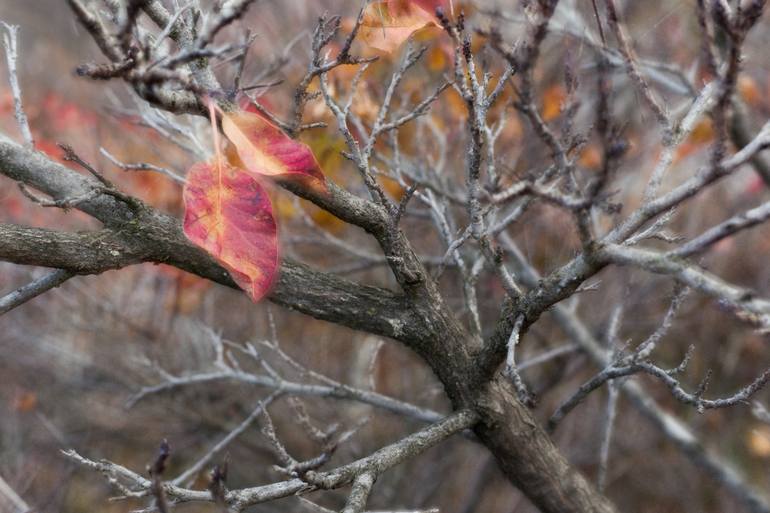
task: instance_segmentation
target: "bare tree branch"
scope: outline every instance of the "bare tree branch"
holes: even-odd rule
[[[73,276],[71,272],[59,269],[33,281],[0,298],[0,316],[53,288],[57,287]]]
[[[14,101],[14,110],[15,116],[25,142],[29,148],[34,148],[34,140],[29,125],[28,119],[23,107],[21,92],[16,64],[18,59],[17,41],[18,37],[19,27],[15,25],[10,25],[4,22],[0,21],[5,29],[3,36],[10,86]]]
[[[326,472],[314,472],[311,478],[313,484],[300,478],[252,488],[228,491],[225,496],[226,504],[235,511],[241,511],[247,507],[274,499],[307,492],[318,489],[332,489],[351,484],[359,475],[372,473],[379,474],[408,459],[414,457],[452,435],[470,427],[479,419],[476,415],[468,411],[458,411],[439,422],[383,448],[366,457]],[[83,466],[101,472],[118,491],[128,497],[144,497],[151,493],[152,482],[138,474],[119,465],[104,460],[97,462],[83,457],[73,450],[64,451],[65,456]],[[214,500],[209,491],[199,491],[182,488],[169,483],[163,483],[163,492],[175,504],[186,502],[210,502]]]

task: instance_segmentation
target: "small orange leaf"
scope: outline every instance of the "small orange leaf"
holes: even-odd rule
[[[763,96],[757,83],[750,75],[742,74],[738,77],[737,88],[740,95],[746,103],[753,107],[761,106],[763,102]]]
[[[590,144],[583,149],[579,156],[579,163],[582,167],[593,170],[599,169],[602,163],[602,154],[597,144]]]
[[[689,136],[678,148],[676,152],[674,162],[678,162],[690,155],[703,148],[714,139],[714,129],[712,121],[706,118],[697,123]]]
[[[36,393],[32,391],[27,390],[17,393],[13,403],[14,410],[24,414],[35,410],[38,404],[38,398]]]
[[[468,116],[467,105],[461,95],[452,87],[448,88],[444,97],[447,107],[447,112],[455,119],[463,120]]]
[[[387,53],[392,53],[415,32],[427,26],[437,25],[437,20],[433,14],[424,8],[425,2],[418,2],[410,0],[384,0],[372,2],[366,7],[359,30],[360,37],[371,47]]]
[[[429,51],[427,55],[427,65],[429,70],[433,72],[437,72],[444,71],[448,67],[450,60],[450,56],[448,56],[444,48],[438,45],[434,45]]]
[[[748,432],[746,443],[751,453],[756,456],[762,458],[766,458],[770,457],[770,427],[762,425]]]
[[[223,114],[222,130],[235,147],[245,170],[253,174],[288,178],[304,181],[309,181],[309,185],[325,189],[326,182],[322,171],[312,152],[308,146],[292,139],[279,128],[260,115],[242,110]]]
[[[542,116],[543,120],[547,122],[552,120],[561,115],[562,105],[566,98],[566,93],[563,86],[559,84],[555,84],[547,89],[543,94],[542,104],[543,104]]]
[[[183,195],[185,207],[184,231],[188,238],[216,258],[230,273],[234,281],[256,302],[268,292],[277,275],[279,262],[277,234],[277,228],[270,199],[266,191],[255,178],[245,171],[231,166],[218,159],[213,163],[197,163],[189,169]]]

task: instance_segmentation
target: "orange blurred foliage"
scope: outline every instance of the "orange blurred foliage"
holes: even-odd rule
[[[770,458],[770,426],[760,425],[752,428],[747,434],[745,442],[747,447],[752,455],[761,458]]]
[[[542,98],[542,111],[541,115],[544,121],[548,122],[558,117],[561,113],[562,109],[562,105],[567,96],[564,86],[560,84],[554,84],[546,89],[543,93]]]
[[[28,390],[18,390],[14,396],[13,401],[13,409],[20,413],[28,413],[35,410],[38,405],[38,396],[34,391]]]
[[[593,143],[586,146],[581,152],[578,161],[579,165],[587,169],[596,170],[600,168],[603,160],[602,153],[597,143]]]
[[[705,147],[714,139],[714,133],[713,124],[710,118],[704,118],[697,124],[685,142],[680,145],[674,158],[674,162],[677,162]]]

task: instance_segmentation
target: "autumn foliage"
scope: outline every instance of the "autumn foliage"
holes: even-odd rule
[[[616,239],[605,239],[652,201],[704,176],[740,152],[731,117],[740,105],[752,137],[770,112],[768,71],[755,65],[763,31],[754,29],[741,50],[740,70],[728,101],[717,101],[720,69],[708,72],[695,10],[700,4],[733,7],[752,2],[615,2],[643,83],[637,84],[606,12],[607,0],[592,2],[415,0],[294,1],[256,3],[217,33],[186,46],[166,33],[148,53],[162,26],[141,6],[126,55],[145,56],[136,69],[94,47],[87,25],[79,26],[80,61],[114,74],[108,81],[70,77],[83,91],[68,92],[48,75],[33,85],[24,69],[24,100],[38,156],[95,186],[84,195],[131,211],[133,198],[143,216],[104,221],[76,203],[54,205],[57,195],[11,175],[0,195],[0,223],[78,235],[97,233],[154,247],[105,271],[90,267],[5,318],[17,321],[0,345],[0,371],[11,384],[0,395],[26,432],[53,442],[38,454],[18,459],[66,471],[60,440],[142,474],[161,438],[173,440],[168,482],[231,427],[254,423],[227,442],[234,456],[226,489],[295,478],[294,469],[253,463],[270,444],[254,425],[265,422],[252,408],[269,405],[278,437],[301,467],[329,449],[296,423],[295,399],[306,402],[312,422],[339,425],[352,438],[318,468],[328,469],[375,449],[470,398],[499,391],[495,385],[453,395],[446,390],[475,388],[477,363],[527,408],[524,423],[491,421],[483,426],[524,436],[583,387],[651,337],[662,342],[647,357],[696,399],[725,397],[764,373],[767,335],[734,304],[694,287],[687,296],[676,266],[687,266],[745,291],[739,303],[767,297],[769,234],[768,175],[762,175],[757,154]],[[770,421],[749,413],[749,400],[767,404],[761,393],[732,409],[699,414],[649,374],[618,374],[586,396],[547,438],[622,511],[733,511],[742,489],[762,482],[770,455]],[[405,507],[457,512],[533,509],[493,462],[535,445],[503,442],[490,451],[457,436],[460,449],[434,451],[378,477],[367,511],[385,511],[396,496]],[[233,2],[183,2],[156,0],[203,35]],[[61,511],[89,511],[109,489],[81,468]],[[57,484],[11,472],[0,449],[0,475],[39,501]],[[47,269],[1,262],[0,286],[10,292]],[[182,486],[215,495],[213,466],[227,460],[223,449]],[[0,131],[19,142],[13,95],[0,88]],[[119,36],[123,12],[107,17],[109,5],[130,6],[129,0],[73,0],[94,6],[111,33]],[[697,469],[712,453],[739,485],[733,491]],[[689,255],[677,250],[716,229],[728,231],[747,224]],[[314,493],[320,507],[339,512],[348,490]],[[127,416],[125,398],[145,385],[154,391]],[[658,100],[672,124],[658,127],[644,92]],[[663,258],[669,267],[636,266],[636,250]],[[379,410],[393,400],[406,401],[415,419]],[[721,29],[712,50],[720,63],[729,57]],[[43,65],[64,56],[48,39]],[[74,382],[83,388],[83,399],[59,398]],[[210,511],[216,504],[180,504],[171,510]],[[528,489],[569,502],[573,497],[533,485]],[[40,58],[41,50],[22,40],[23,58]],[[65,159],[64,145],[72,146],[87,165]],[[488,370],[484,350],[494,345],[497,368]],[[213,81],[200,80],[192,70],[203,62]],[[154,507],[148,491],[129,507]],[[295,497],[286,497],[288,511],[307,506]],[[126,394],[92,385],[110,380]],[[537,474],[557,482],[555,465]],[[651,177],[661,172],[656,191],[647,196]],[[538,457],[507,459],[525,468]],[[361,390],[375,397],[375,405],[358,401]],[[11,422],[0,427],[0,439],[17,429]],[[105,511],[124,511],[127,502],[114,502]],[[5,82],[0,38],[0,87]],[[111,93],[95,101],[92,88]],[[91,418],[94,404],[110,406]],[[325,401],[344,399],[333,411]]]
[[[184,194],[185,211],[184,230],[190,240],[202,247],[222,264],[253,301],[258,301],[268,292],[278,272],[279,264],[278,232],[272,206],[264,180],[277,177],[302,183],[323,193],[326,189],[325,177],[315,156],[306,144],[295,140],[253,109],[247,107],[225,112],[210,101],[215,157],[211,163],[196,163],[188,171]],[[394,51],[417,31],[437,25],[436,10],[446,7],[443,1],[426,1],[387,0],[368,4],[364,11],[360,30],[362,39],[372,48],[388,52]],[[228,140],[228,150],[220,149],[216,118],[220,114],[222,131]]]

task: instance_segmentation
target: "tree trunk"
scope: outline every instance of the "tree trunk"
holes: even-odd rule
[[[518,488],[544,513],[611,513],[616,511],[611,502],[604,496],[579,472],[570,465],[528,410],[518,399],[512,385],[499,374],[480,395],[477,401],[477,410],[481,414],[482,422],[477,425],[475,432],[497,460],[498,465],[512,483]]]

